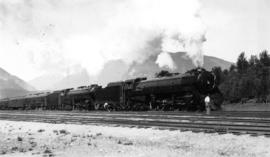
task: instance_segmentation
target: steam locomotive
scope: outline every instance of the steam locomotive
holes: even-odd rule
[[[106,87],[103,88],[96,84],[88,86],[82,86],[75,89],[72,88],[43,93],[38,93],[17,97],[1,99],[0,102],[0,109],[19,109],[23,110],[32,109],[59,110],[106,110],[110,111],[115,110],[138,111],[147,110],[187,110],[191,111],[200,110],[204,110],[204,99],[206,95],[209,95],[212,101],[212,109],[216,110],[220,109],[220,106],[223,101],[222,95],[217,86],[214,74],[201,68],[197,68],[176,76],[157,78],[152,79],[140,78],[131,79],[123,81],[109,83]]]

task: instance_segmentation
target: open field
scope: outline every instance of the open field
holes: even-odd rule
[[[242,103],[239,103],[235,104],[227,104],[222,106],[222,110],[227,111],[270,111],[270,103],[248,103],[240,104]]]
[[[105,112],[53,111],[0,111],[0,155],[9,157],[40,156],[44,157],[49,156],[69,157],[86,156],[139,156],[143,157],[154,156],[160,156],[207,157],[211,156],[220,157],[266,157],[270,156],[270,116],[269,112],[214,112],[210,115],[198,112]],[[193,132],[186,130],[192,130]]]
[[[203,133],[182,132],[178,130],[171,131],[167,130],[162,130],[138,128],[130,128],[87,125],[61,124],[52,124],[32,122],[22,122],[6,121],[0,120],[0,153],[3,157],[10,156],[14,157],[17,156],[59,156],[64,157],[68,156],[72,157],[79,156],[140,156],[163,156],[204,157],[214,156],[217,157],[266,157],[270,156],[270,138],[262,136],[254,137],[247,135],[242,135],[238,136],[230,134],[221,135],[214,133],[209,134]]]

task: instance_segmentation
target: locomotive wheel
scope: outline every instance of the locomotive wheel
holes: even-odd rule
[[[221,105],[223,102],[223,97],[221,93],[217,93],[213,94],[210,96],[212,100],[212,105],[211,106],[212,110],[221,110]]]
[[[192,97],[189,103],[188,105],[187,103],[186,110],[189,111],[193,111],[200,110],[201,106],[202,106],[201,102],[201,98],[199,93],[195,91],[194,91],[190,94],[192,94]]]
[[[167,104],[163,106],[161,110],[164,111],[170,111],[171,110],[171,106],[168,104]]]

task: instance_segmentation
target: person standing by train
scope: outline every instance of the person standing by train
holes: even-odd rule
[[[108,111],[109,112],[110,112],[109,107],[109,105],[106,101],[104,104],[104,109]]]
[[[210,109],[211,111],[210,106],[210,99],[209,95],[207,95],[204,100],[205,102],[206,114],[209,115],[210,115]]]

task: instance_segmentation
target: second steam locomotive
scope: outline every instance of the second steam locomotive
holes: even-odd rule
[[[72,110],[76,109],[83,110],[124,110],[131,111],[154,110],[187,110],[191,111],[200,110],[204,110],[204,99],[206,95],[210,95],[212,102],[212,109],[219,109],[223,99],[222,95],[217,86],[214,74],[201,68],[197,68],[180,75],[152,79],[138,78],[122,81],[109,83],[106,87],[103,88],[98,85],[83,86],[76,89],[71,88],[51,92],[30,94],[28,95],[17,97],[1,99],[0,102],[0,109],[35,109],[58,110]]]

